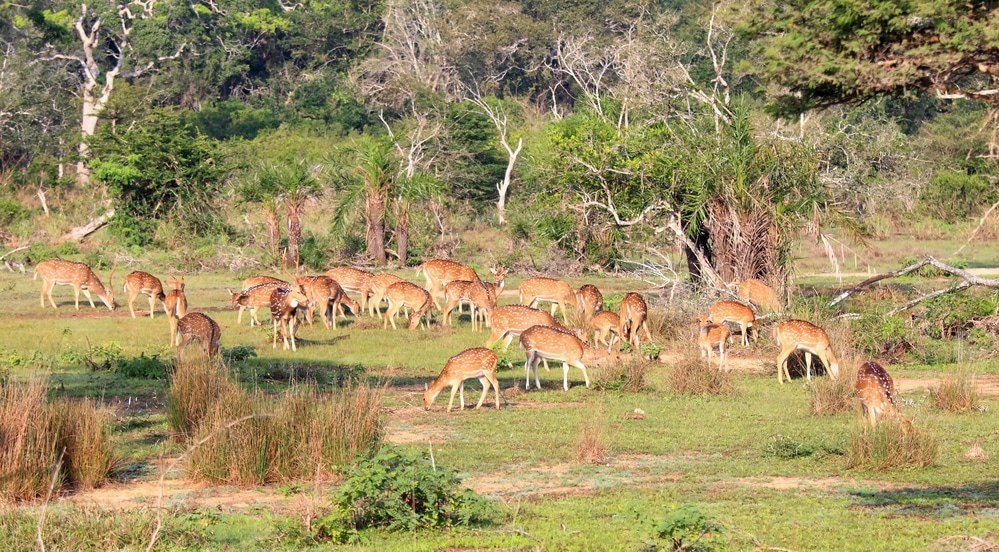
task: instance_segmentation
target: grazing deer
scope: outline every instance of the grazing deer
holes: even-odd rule
[[[525,389],[529,389],[531,369],[534,369],[536,387],[541,389],[537,367],[540,361],[555,360],[563,361],[563,388],[566,392],[569,388],[568,377],[569,365],[577,367],[583,372],[586,387],[589,388],[590,382],[583,359],[596,361],[598,357],[598,350],[588,347],[580,337],[562,328],[540,325],[535,325],[523,331],[520,335],[520,342],[527,356],[525,364],[526,378]]]
[[[494,282],[487,282],[483,280],[479,280],[490,292],[494,299],[493,306],[495,307],[496,301],[502,292],[505,286],[505,277],[507,273],[506,269],[501,266],[490,267],[490,272],[494,277]],[[463,312],[462,306],[467,302],[471,301],[464,297],[457,305],[459,314]],[[447,298],[447,287],[445,284],[445,298]]]
[[[376,318],[380,316],[379,308],[388,287],[397,282],[403,281],[403,279],[395,275],[388,273],[383,273],[375,275],[368,279],[362,294],[365,295],[368,309],[371,316]]]
[[[717,346],[719,351],[719,367],[723,366],[726,362],[725,347],[726,343],[731,341],[731,332],[725,324],[711,322],[710,317],[698,316],[699,326],[697,341],[702,359],[706,356],[709,360],[713,353],[714,346]]]
[[[710,323],[723,324],[726,322],[733,322],[739,324],[743,345],[748,346],[749,342],[748,336],[751,328],[754,324],[756,318],[752,309],[741,303],[734,301],[719,301],[710,306],[706,321]]]
[[[472,268],[453,261],[442,259],[434,259],[424,263],[417,267],[416,276],[423,275],[426,281],[426,289],[430,294],[434,307],[441,311],[440,306],[437,301],[437,294],[450,282],[456,280],[478,281],[479,277]]]
[[[340,303],[346,301],[352,310],[356,312],[357,304],[347,297],[338,283],[324,274],[318,276],[298,277],[295,281],[308,298],[308,307],[304,308],[306,315],[306,321],[311,327],[314,323],[314,311],[318,309],[322,322],[327,329],[336,329],[336,314]]]
[[[787,366],[787,359],[792,352],[798,349],[805,350],[806,366],[806,378],[810,381],[811,362],[813,353],[826,366],[831,378],[835,379],[838,375],[839,371],[838,361],[832,350],[828,336],[821,328],[803,320],[789,320],[776,325],[773,330],[773,339],[782,348],[777,360],[778,378],[779,383],[783,383],[782,374],[787,376],[788,381],[791,381]]]
[[[499,383],[495,375],[498,359],[497,353],[489,349],[479,347],[468,349],[450,358],[440,374],[427,388],[423,396],[424,410],[429,410],[439,393],[447,386],[452,387],[447,412],[452,410],[455,394],[463,385],[465,379],[478,378],[483,387],[483,392],[475,408],[480,409],[491,385],[495,394],[495,408],[500,410]],[[464,408],[463,398],[460,407]]]
[[[738,297],[756,306],[765,311],[778,312],[782,311],[782,305],[777,295],[773,289],[762,281],[754,278],[750,278],[741,282],[737,282],[733,284],[736,288]]]
[[[336,267],[325,272],[325,275],[333,279],[340,285],[344,292],[354,293],[360,295],[359,306],[359,310],[352,313],[357,316],[367,308],[367,298],[365,294],[367,287],[367,281],[375,275],[370,272],[351,267]],[[349,302],[346,306],[350,307]]]
[[[623,350],[625,341],[632,345],[632,350],[636,352],[640,351],[640,340],[638,335],[639,329],[644,329],[647,339],[651,342],[652,338],[646,322],[648,310],[645,300],[638,293],[628,292],[622,300],[618,332],[621,342],[620,350]]]
[[[242,284],[241,290],[246,290],[257,285],[270,283],[282,285],[286,287],[290,287],[290,282],[279,278],[263,275],[259,275],[255,276],[252,276],[245,279]]]
[[[239,313],[238,315],[237,324],[241,324],[241,317],[244,309],[249,310],[250,314],[250,326],[262,324],[257,317],[256,313],[259,308],[270,306],[270,298],[274,290],[279,289],[290,289],[290,284],[284,283],[263,283],[239,292],[234,292],[230,289],[227,289],[231,296],[231,308],[238,309]]]
[[[596,286],[589,284],[585,284],[574,292],[575,298],[575,305],[577,312],[582,314],[583,318],[582,323],[584,326],[590,323],[595,314],[603,311],[604,305],[602,294]]]
[[[534,308],[521,305],[505,305],[494,308],[491,314],[491,332],[486,347],[490,347],[501,339],[506,338],[503,350],[506,351],[514,338],[520,335],[524,331],[534,325],[545,325],[562,328],[561,324],[555,320],[553,316],[547,312]]]
[[[484,325],[489,323],[491,311],[496,307],[496,296],[487,283],[480,281],[453,280],[445,286],[445,298],[447,302],[445,307],[443,316],[446,324],[451,327],[451,314],[456,306],[460,306],[464,300],[470,303],[472,330],[477,331],[477,321],[481,311]]]
[[[52,298],[52,291],[55,285],[67,285],[73,287],[75,296],[75,308],[79,311],[79,296],[82,291],[92,308],[96,308],[89,291],[94,291],[109,310],[114,311],[116,307],[112,280],[115,269],[112,268],[108,277],[108,287],[104,286],[96,275],[87,264],[60,259],[50,259],[40,263],[35,267],[33,279],[42,278],[42,286],[40,295],[41,307],[45,309],[45,297],[47,296],[53,308],[57,308]]]
[[[128,306],[132,317],[137,318],[133,306],[134,300],[141,294],[147,294],[150,308],[149,316],[153,319],[155,310],[154,304],[156,300],[162,301],[166,298],[161,281],[154,276],[148,273],[140,271],[133,271],[125,277],[122,287],[128,298]]]
[[[297,351],[295,334],[297,321],[297,313],[299,309],[306,309],[309,305],[309,298],[300,287],[294,289],[275,287],[271,293],[269,303],[274,334],[272,348],[276,348],[277,336],[280,330],[284,343],[283,350],[289,349],[289,335],[290,337],[290,347],[293,351]]]
[[[178,280],[167,282],[172,286],[172,290],[166,294],[163,303],[170,328],[170,346],[179,345],[177,334],[179,320],[187,314],[188,305],[184,291],[185,285],[182,277]]]
[[[607,346],[607,350],[609,353],[615,340],[620,338],[618,331],[619,323],[620,319],[618,314],[608,311],[601,311],[591,318],[589,322],[589,326],[594,332],[593,345],[600,344]]]
[[[552,302],[551,311],[553,317],[556,313],[561,308],[563,320],[568,322],[568,312],[565,305],[576,305],[575,293],[569,284],[561,280],[543,277],[526,279],[518,288],[521,304],[533,307],[537,307],[541,301]]]
[[[905,419],[900,412],[895,398],[893,380],[886,370],[873,360],[864,363],[858,371],[857,378],[854,386],[860,398],[864,414],[873,428],[880,419],[891,418],[901,419],[903,423],[903,431],[911,430],[911,420]]]
[[[176,338],[178,349],[177,353],[178,361],[182,361],[185,349],[192,339],[198,339],[206,355],[210,358],[214,357],[219,353],[221,332],[219,325],[212,319],[203,313],[188,313],[177,322]]]
[[[388,303],[388,307],[384,315],[384,321],[383,328],[387,328],[390,321],[394,330],[396,327],[394,320],[398,313],[404,306],[413,310],[409,316],[408,329],[412,330],[416,329],[425,315],[429,315],[429,311],[432,304],[430,293],[417,285],[407,281],[401,281],[390,285],[385,291],[385,298]],[[426,326],[429,330],[429,320]]]

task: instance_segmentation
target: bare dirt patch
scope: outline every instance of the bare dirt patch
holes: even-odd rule
[[[911,378],[897,377],[893,379],[896,390],[902,393],[924,389],[931,389],[939,386],[943,379],[938,377],[932,378]],[[975,377],[976,388],[979,393],[984,396],[999,396],[999,375],[988,374]]]
[[[79,504],[95,504],[105,509],[118,510],[146,507],[153,508],[159,503],[164,507],[190,509],[208,508],[232,511],[264,506],[269,510],[279,512],[294,509],[297,501],[293,498],[288,498],[278,493],[272,488],[242,488],[219,486],[211,486],[184,479],[165,480],[161,488],[159,481],[144,481],[110,485],[97,489],[72,494],[64,496],[61,501]]]

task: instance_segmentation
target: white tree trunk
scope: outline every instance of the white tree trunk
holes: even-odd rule
[[[508,153],[508,163],[503,180],[496,186],[498,193],[497,209],[498,221],[498,225],[506,225],[505,210],[506,199],[512,179],[512,172],[518,156],[522,148],[523,139],[519,137],[516,149],[511,148],[506,139],[505,123],[501,135],[501,143]]]

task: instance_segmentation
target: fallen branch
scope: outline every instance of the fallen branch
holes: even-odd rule
[[[11,272],[14,271],[10,261],[6,258],[10,255],[16,252],[28,249],[30,248],[30,244],[29,246],[25,246],[19,247],[6,253],[2,256],[0,256],[0,261],[2,261],[4,266]],[[21,273],[25,273],[24,262],[15,262],[13,263],[19,267]]]
[[[60,241],[74,241],[79,242],[106,225],[111,218],[115,215],[115,210],[111,209],[99,217],[84,225],[74,228],[60,238]]]
[[[923,295],[904,304],[889,312],[889,316],[908,309],[923,301],[948,293],[968,288],[973,285],[979,285],[994,288],[999,288],[999,279],[983,278],[974,275],[965,270],[948,265],[936,259],[932,256],[928,256],[922,260],[902,269],[877,275],[872,277],[841,292],[828,304],[833,307],[853,294],[881,280],[907,275],[925,266],[930,265],[950,274],[958,276],[963,279],[963,282]]]

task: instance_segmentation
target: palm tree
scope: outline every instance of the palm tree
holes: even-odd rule
[[[272,248],[276,247],[278,237],[278,208],[283,207],[286,219],[288,240],[286,264],[296,264],[299,258],[299,250],[302,240],[302,219],[307,202],[321,194],[324,188],[317,177],[319,168],[315,166],[310,167],[303,159],[287,163],[276,162],[262,167],[254,181],[239,189],[244,200],[261,204],[264,208],[269,241]]]
[[[387,256],[385,243],[386,225],[386,205],[390,199],[392,190],[398,177],[398,161],[394,158],[391,142],[383,138],[368,138],[363,140],[360,146],[355,152],[355,164],[340,173],[338,179],[342,187],[343,194],[334,213],[333,224],[335,230],[341,230],[345,228],[350,217],[356,209],[359,203],[363,200],[363,212],[366,228],[366,243],[368,253],[379,266],[387,265]]]

